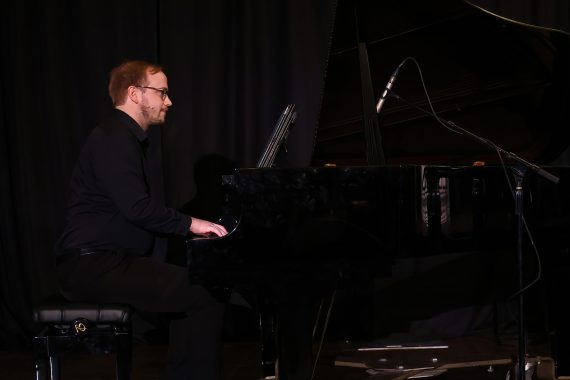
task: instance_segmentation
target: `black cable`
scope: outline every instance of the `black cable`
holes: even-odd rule
[[[438,123],[453,133],[470,136],[489,146],[496,151],[498,157],[511,193],[514,201],[515,199],[515,194],[512,183],[507,172],[506,165],[503,159],[502,152],[510,156],[511,154],[505,151],[491,141],[471,133],[458,126],[454,122],[440,118],[436,112],[426,87],[421,68],[417,60],[412,57],[407,57],[401,62],[400,67],[404,65],[406,61],[410,60],[414,62],[417,68],[422,86],[431,112],[412,103],[397,95],[394,91],[390,91],[387,96],[391,96],[407,104],[408,105],[434,117]],[[522,216],[522,222],[536,257],[537,265],[537,274],[534,280],[533,280],[506,299],[512,299],[525,292],[539,281],[542,275],[542,265],[540,255],[529,227],[523,214]]]

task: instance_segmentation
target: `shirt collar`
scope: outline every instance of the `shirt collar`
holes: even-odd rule
[[[128,114],[121,110],[115,108],[114,113],[119,120],[128,126],[129,130],[133,133],[139,142],[145,141],[148,137],[147,132],[142,129],[135,120],[128,115]]]

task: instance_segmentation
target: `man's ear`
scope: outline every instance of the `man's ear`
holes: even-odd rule
[[[139,94],[136,87],[132,86],[129,86],[127,90],[127,95],[130,100],[136,104],[138,104],[139,100],[139,98],[138,100]]]

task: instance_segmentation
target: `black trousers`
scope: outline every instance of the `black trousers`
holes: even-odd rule
[[[73,255],[58,263],[57,270],[61,292],[67,299],[78,302],[119,303],[128,304],[137,309],[148,312],[182,312],[187,317],[172,320],[170,327],[170,339],[167,362],[166,378],[180,380],[215,380],[220,378],[219,358],[221,351],[221,337],[224,309],[224,305],[213,298],[202,286],[189,284],[187,270],[182,267],[161,262],[151,258],[108,252],[100,252],[89,255]]]

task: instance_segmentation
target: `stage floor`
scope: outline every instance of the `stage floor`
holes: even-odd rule
[[[374,342],[336,342],[323,345],[314,376],[314,380],[402,380],[422,376],[426,376],[430,373],[418,368],[433,367],[439,370],[432,373],[436,379],[489,380],[505,379],[512,362],[517,358],[518,347],[516,339],[508,339],[502,338],[500,342],[492,336],[469,336],[440,341],[422,342],[409,342],[400,347],[388,347],[385,340]],[[259,361],[259,345],[255,342],[228,342],[224,344],[222,376],[222,380],[252,380],[260,378]],[[114,378],[114,357],[110,355],[85,356],[81,355],[67,355],[62,358],[62,380],[98,380]],[[134,345],[133,362],[133,380],[152,380],[163,379],[163,372],[167,347],[163,344],[155,345],[138,343]],[[27,380],[33,378],[33,361],[31,351],[0,351],[0,378],[10,380]],[[539,361],[541,365],[536,365],[534,379],[554,379],[553,365],[546,342],[530,342],[527,346],[527,354],[531,361]],[[365,346],[378,348],[376,350],[357,353],[356,348]]]

